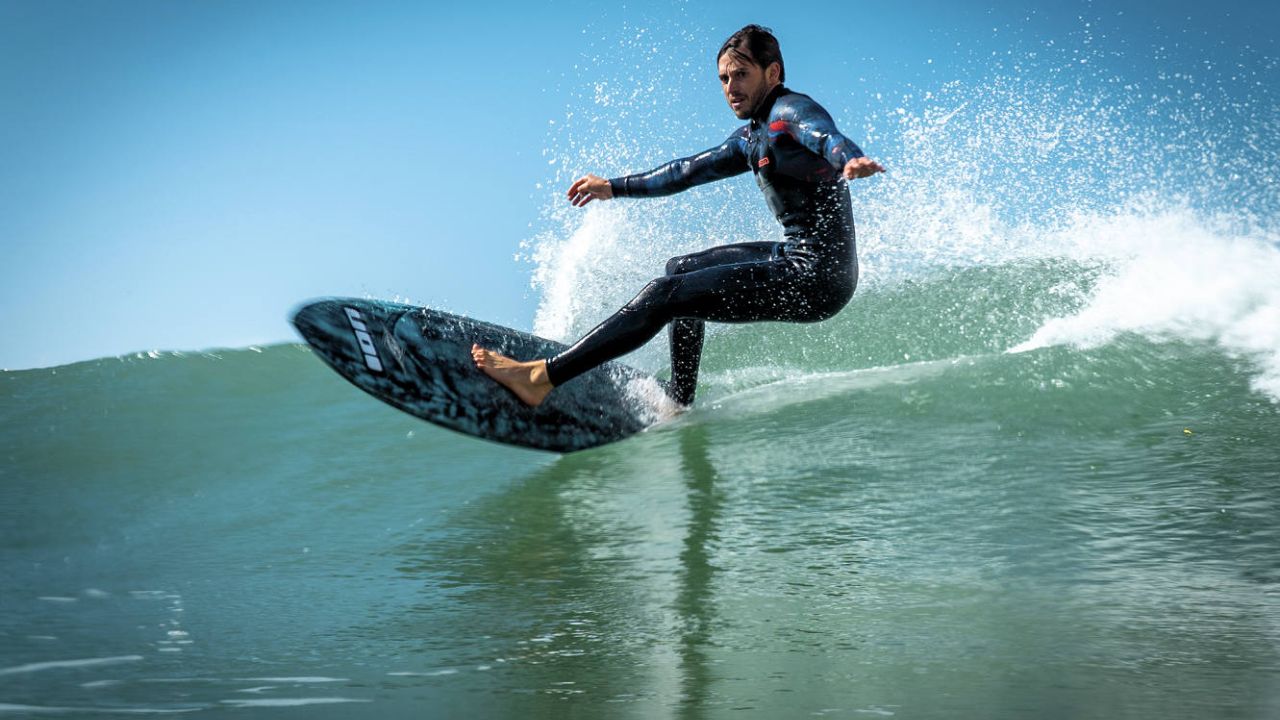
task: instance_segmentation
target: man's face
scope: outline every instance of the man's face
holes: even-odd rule
[[[718,61],[719,76],[726,99],[735,115],[741,120],[750,118],[767,94],[777,84],[780,71],[778,64],[774,63],[766,70],[752,62],[739,57],[732,52],[726,52]]]

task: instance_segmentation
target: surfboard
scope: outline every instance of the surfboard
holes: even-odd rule
[[[427,308],[366,299],[330,298],[309,302],[293,312],[292,323],[318,357],[351,383],[386,403],[423,420],[478,438],[565,454],[625,439],[659,420],[666,399],[660,382],[649,374],[619,363],[607,363],[555,389],[539,407],[530,407],[474,366],[470,351],[473,342],[518,359],[547,358],[565,349],[561,343],[479,320]]]

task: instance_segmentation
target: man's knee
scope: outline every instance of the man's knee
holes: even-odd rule
[[[665,272],[667,276],[682,274],[689,271],[688,267],[690,256],[686,255],[670,258],[665,265]]]
[[[671,297],[681,281],[670,275],[656,278],[649,282],[623,309],[629,312],[644,312],[665,311]]]

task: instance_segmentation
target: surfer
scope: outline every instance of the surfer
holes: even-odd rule
[[[667,163],[649,172],[608,179],[590,173],[573,182],[566,195],[577,208],[594,200],[671,195],[691,187],[752,171],[769,207],[783,227],[784,240],[729,244],[670,259],[664,276],[649,282],[635,298],[556,357],[520,361],[473,344],[472,353],[476,366],[532,406],[539,405],[554,388],[595,367],[640,347],[670,323],[671,377],[667,393],[686,407],[693,402],[706,321],[735,323],[759,321],[817,322],[834,316],[852,297],[858,278],[854,223],[846,180],[868,177],[885,169],[838,131],[829,115],[815,100],[784,87],[785,71],[778,43],[768,28],[749,24],[728,38],[717,54],[718,75],[728,104],[738,118],[749,121],[714,149]]]

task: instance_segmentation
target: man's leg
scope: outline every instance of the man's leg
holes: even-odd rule
[[[552,385],[559,385],[610,360],[637,349],[651,338],[666,324],[677,317],[720,322],[743,322],[763,320],[803,320],[809,308],[802,287],[811,272],[786,259],[776,258],[716,265],[676,275],[669,275],[653,280],[629,303],[588,333],[570,348],[546,362],[547,377]]]
[[[689,406],[693,404],[695,396],[705,329],[704,321],[691,318],[676,318],[669,324],[669,342],[671,362],[671,377],[667,389],[668,395],[679,404]]]
[[[701,319],[677,317],[669,325],[669,340],[671,363],[671,377],[668,387],[668,393],[676,402],[686,406],[692,405],[695,395],[706,323]],[[777,242],[754,242],[722,246],[700,252],[673,258],[666,265],[666,275],[678,275],[719,265],[770,259],[775,257]]]
[[[816,255],[789,250],[771,255],[770,259],[714,265],[685,273],[660,277],[648,283],[635,298],[561,354],[546,360],[518,361],[475,345],[471,351],[477,367],[514,392],[529,405],[538,405],[554,387],[617,357],[637,349],[660,331],[663,325],[677,318],[733,323],[759,321],[815,322],[831,317],[845,305],[853,293],[857,280],[856,261],[815,267]],[[764,243],[781,249],[781,243]]]

